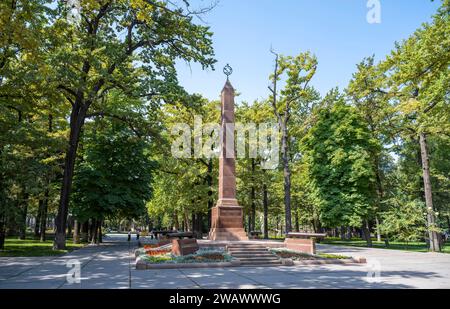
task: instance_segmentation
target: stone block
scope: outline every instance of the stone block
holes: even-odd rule
[[[182,256],[186,255],[193,254],[199,250],[199,246],[196,239],[175,239],[173,240],[172,241],[172,254],[176,255],[177,256]]]
[[[316,250],[315,245],[315,241],[312,239],[289,238],[288,238],[285,239],[285,244],[287,249],[293,250],[306,253],[309,254],[315,254]]]

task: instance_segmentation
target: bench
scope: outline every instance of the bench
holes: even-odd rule
[[[327,234],[323,233],[313,233],[295,232],[291,232],[286,235],[287,238],[310,239],[311,238],[321,239],[325,238]]]
[[[178,231],[161,230],[155,230],[153,231],[152,232],[152,233],[156,239],[158,239],[162,237],[167,236],[167,234],[174,233]]]
[[[259,239],[259,237],[262,233],[259,231],[252,231],[248,234],[251,234],[249,235],[251,239]]]
[[[170,239],[180,239],[187,238],[191,239],[194,238],[194,234],[191,232],[178,232],[174,233],[168,233],[167,236]]]
[[[327,235],[324,233],[307,233],[295,232],[291,232],[286,234],[285,243],[287,249],[298,251],[310,254],[315,254],[316,252],[315,239],[323,239]]]
[[[178,256],[182,256],[186,255],[193,254],[199,250],[199,246],[196,239],[194,238],[192,239],[173,239],[172,242],[172,254]]]

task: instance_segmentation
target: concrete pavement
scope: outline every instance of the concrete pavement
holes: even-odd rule
[[[450,254],[419,253],[391,250],[318,245],[319,252],[336,253],[352,256],[364,256],[368,258],[368,265],[321,265],[285,267],[246,267],[215,269],[187,269],[149,270],[139,271],[134,269],[134,257],[132,253],[137,246],[134,240],[130,245],[126,240],[126,235],[109,235],[101,246],[89,246],[58,257],[8,258],[0,257],[0,288],[6,289],[23,288],[40,288],[63,289],[82,288],[86,289],[109,288],[125,289],[130,288],[200,288],[307,288],[365,288],[450,288]],[[81,272],[81,283],[69,283],[66,278],[71,268],[66,265],[71,260],[80,262]]]

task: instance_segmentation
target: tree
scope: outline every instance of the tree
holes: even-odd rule
[[[119,121],[108,121],[104,120],[96,122],[92,129],[87,132],[83,144],[82,157],[76,167],[76,175],[74,179],[73,214],[81,222],[91,219],[98,225],[107,218],[121,218],[132,219],[144,215],[146,201],[150,199],[152,193],[151,184],[154,165],[148,155],[148,143],[134,134],[126,125]]]
[[[251,153],[252,150],[257,151],[257,136],[251,136],[252,126],[254,130],[259,129],[260,138],[268,133],[263,131],[263,124],[271,124],[276,122],[269,102],[265,101],[256,101],[251,104],[244,102],[236,108],[236,114],[237,121],[249,129],[248,140],[248,147],[246,147],[246,154],[245,158],[238,158],[237,163],[237,177],[238,181],[237,186],[238,197],[240,204],[248,214],[248,232],[257,231],[257,206],[262,204],[263,208],[263,222],[262,226],[266,239],[268,236],[268,194],[267,190],[269,171],[263,169],[263,165],[265,158],[259,153]],[[237,145],[247,145],[246,140],[237,140]]]
[[[370,160],[370,153],[378,146],[377,141],[373,139],[364,121],[356,111],[354,107],[346,106],[342,98],[330,109],[321,109],[318,113],[316,122],[304,139],[304,153],[308,157],[311,179],[319,205],[321,222],[328,227],[348,226],[359,227],[363,229],[367,243],[371,244],[368,222],[372,215],[375,196],[374,186],[375,178],[373,166]]]
[[[190,129],[195,129],[194,139],[198,138],[197,133],[201,133],[205,129],[200,123],[196,123],[198,117],[202,117],[203,123],[219,123],[220,113],[220,103],[216,101],[209,102],[198,95],[193,95],[188,98],[187,102],[176,102],[163,106],[161,115],[162,127],[162,141],[153,151],[153,157],[158,163],[158,168],[153,185],[155,192],[154,197],[148,202],[147,206],[150,217],[158,219],[157,225],[160,229],[162,226],[193,231],[200,237],[204,230],[205,223],[204,219],[214,205],[217,198],[214,194],[217,175],[218,160],[204,155],[192,157],[192,149],[188,149],[189,157],[175,158],[171,152],[171,147],[178,136],[172,132],[174,125],[181,123],[188,125]],[[206,150],[203,139],[201,146]],[[190,130],[188,134],[192,138]]]
[[[385,197],[383,164],[386,157],[385,145],[392,144],[392,133],[396,128],[393,124],[394,107],[389,104],[389,97],[385,92],[379,90],[385,81],[385,77],[383,73],[374,63],[374,56],[365,59],[357,65],[357,71],[353,76],[346,91],[349,98],[365,121],[373,139],[376,139],[382,147],[372,149],[377,152],[371,153],[371,161],[374,167],[376,180],[377,200],[377,212],[382,211],[383,201]],[[381,242],[381,235],[379,227],[379,216],[375,216],[377,231],[377,240]]]
[[[201,63],[203,67],[211,67],[214,62],[212,58],[211,35],[207,27],[197,25],[193,23],[193,18],[198,12],[191,12],[187,1],[183,1],[187,8],[171,4],[167,1],[133,0],[92,0],[81,2],[81,19],[79,24],[71,24],[61,19],[68,9],[59,4],[60,18],[54,20],[50,32],[47,61],[52,63],[52,85],[55,89],[63,92],[71,107],[70,116],[70,132],[65,158],[64,170],[56,226],[54,249],[61,249],[65,247],[66,226],[69,202],[77,150],[79,143],[81,131],[92,106],[100,103],[102,98],[113,89],[119,90],[130,96],[141,96],[153,100],[157,104],[163,100],[170,100],[177,96],[183,95],[182,89],[177,85],[176,74],[174,67],[175,59],[179,58],[189,61],[196,61]],[[116,33],[126,33],[120,36]]]
[[[433,203],[428,138],[430,134],[448,133],[448,125],[449,111],[448,106],[450,83],[450,24],[449,20],[450,2],[445,0],[433,19],[432,23],[426,23],[407,39],[396,45],[395,49],[380,66],[387,72],[388,80],[388,93],[398,101],[397,110],[402,120],[404,129],[416,135],[420,149],[424,197],[428,213],[427,220],[430,242],[430,251],[440,251],[439,229],[436,223],[436,215]]]
[[[315,98],[315,91],[309,85],[316,71],[318,62],[315,56],[308,52],[302,53],[295,57],[287,56],[287,57],[279,55],[275,53],[275,65],[274,72],[270,77],[272,84],[269,88],[271,94],[269,100],[272,104],[273,112],[276,118],[281,131],[281,144],[282,162],[284,177],[284,191],[285,219],[286,233],[290,232],[292,228],[291,207],[291,175],[289,151],[289,122],[292,116],[292,110],[300,109],[301,102],[307,102]],[[278,88],[280,80],[286,75],[284,89],[280,90]]]
[[[386,201],[390,205],[389,209],[382,214],[383,220],[380,228],[384,234],[392,240],[408,242],[421,240],[426,230],[426,222],[424,214],[425,210],[423,203],[418,201],[408,202],[401,199],[401,198],[396,197]]]

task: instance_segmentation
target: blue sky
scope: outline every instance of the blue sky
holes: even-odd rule
[[[236,102],[245,101],[251,102],[257,99],[262,99],[268,96],[268,77],[273,69],[273,56],[270,52],[271,45],[278,53],[294,56],[307,49],[317,56],[319,63],[318,70],[312,84],[323,95],[333,87],[345,88],[355,70],[357,63],[367,56],[375,54],[378,61],[390,52],[395,42],[406,38],[424,22],[429,21],[439,5],[440,1],[420,0],[379,0],[381,4],[381,24],[369,24],[366,19],[368,11],[367,0],[220,0],[215,9],[202,18],[214,33],[213,40],[217,61],[216,70],[203,71],[199,65],[180,62],[177,65],[180,83],[191,93],[199,93],[211,100],[218,99],[225,80],[222,69],[226,63],[230,63],[234,71],[230,79],[233,85],[241,94]],[[210,4],[212,0],[194,0],[192,7]]]

